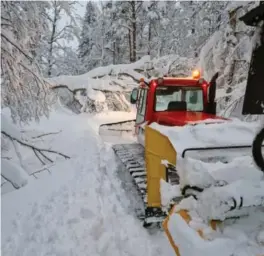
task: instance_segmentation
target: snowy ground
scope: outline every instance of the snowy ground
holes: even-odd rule
[[[32,178],[26,186],[18,190],[2,195],[2,245],[1,249],[2,255],[24,255],[28,256],[43,255],[123,255],[174,255],[163,232],[157,232],[151,234],[143,228],[141,223],[136,217],[131,206],[132,202],[125,191],[120,180],[117,176],[117,164],[111,148],[101,140],[95,131],[94,124],[99,121],[92,120],[88,114],[77,115],[61,110],[51,114],[50,120],[42,119],[39,125],[32,124],[29,129],[48,130],[62,130],[49,141],[49,146],[70,156],[71,160],[59,160],[54,166],[50,167],[51,174],[47,173],[37,179]]]

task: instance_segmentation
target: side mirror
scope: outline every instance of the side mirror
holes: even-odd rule
[[[206,112],[207,113],[214,115],[216,115],[216,111],[217,105],[215,101],[216,89],[216,81],[219,75],[218,71],[212,78],[210,82],[210,84],[208,96],[208,103],[207,107]]]
[[[135,87],[132,91],[130,96],[130,100],[131,104],[135,104],[137,101],[138,89],[136,88]]]
[[[210,82],[209,92],[208,99],[209,102],[213,102],[215,101],[216,89],[216,81],[219,75],[219,74],[217,71],[214,76],[212,78]]]

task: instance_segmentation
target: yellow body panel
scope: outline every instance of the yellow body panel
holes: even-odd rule
[[[147,203],[148,207],[161,207],[160,184],[160,179],[166,180],[166,168],[161,162],[162,160],[166,160],[175,165],[176,165],[176,152],[174,148],[168,138],[168,137],[162,134],[158,131],[146,125],[145,132],[145,159],[147,174]]]

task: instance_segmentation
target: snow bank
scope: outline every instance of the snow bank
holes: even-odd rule
[[[239,183],[244,180],[248,182],[252,186],[252,184],[259,184],[259,181],[264,179],[264,176],[255,165],[251,156],[246,156],[242,157],[233,158],[229,163],[215,162],[217,163],[208,163],[195,159],[178,157],[176,169],[179,176],[179,185],[171,185],[161,179],[161,193],[162,205],[167,205],[173,198],[182,197],[182,190],[184,189],[185,196],[190,195],[195,195],[200,198],[200,194],[204,195],[206,199],[202,201],[206,204],[208,204],[208,197],[212,197],[209,200],[213,201],[215,196],[214,191],[214,187],[224,186],[225,187],[216,188],[219,194],[223,188],[224,192],[226,187],[229,184]],[[243,192],[239,193],[238,190],[243,184],[241,185],[235,185],[235,189],[237,187],[237,193],[235,194],[229,193],[230,196],[224,196],[225,192],[222,193],[221,201],[227,201],[231,198],[239,199],[245,196]],[[207,212],[200,215],[205,216],[212,219],[217,218],[224,218],[227,216],[224,214],[226,207],[224,210],[220,209],[216,218],[216,213],[208,213],[210,211],[205,207],[200,209],[206,209]],[[219,199],[218,201],[208,205],[208,207],[214,205],[213,209],[218,209],[217,204],[220,206]],[[200,191],[210,188],[210,191],[203,193]],[[258,202],[260,200],[256,198],[260,195],[256,191],[255,197]],[[164,160],[162,164],[166,165]],[[253,194],[250,200],[253,200]],[[199,191],[195,189],[199,187]],[[226,205],[227,209],[230,206]]]
[[[29,177],[25,170],[20,166],[17,164],[6,159],[1,159],[1,175],[14,186],[14,188],[18,189],[24,186],[28,183],[28,179]]]
[[[16,139],[21,140],[21,135],[20,131],[14,124],[11,118],[11,113],[9,109],[7,108],[3,108],[1,114],[1,132],[7,133],[7,134]]]
[[[199,123],[196,125],[188,125],[181,127],[168,127],[160,125],[156,123],[152,123],[150,126],[165,135],[169,138],[176,151],[178,155],[181,155],[184,150],[188,148],[198,148],[224,146],[247,145],[251,145],[254,137],[259,127],[259,122],[253,122],[249,123],[236,120],[231,121],[227,121],[215,124],[214,123],[207,125],[208,124]]]
[[[195,186],[199,187],[204,188],[217,184],[217,182],[224,184],[228,184],[238,180],[243,179],[254,181],[258,181],[263,178],[263,175],[255,165],[251,156],[246,156],[242,157],[238,157],[233,159],[228,163],[217,162],[215,163],[209,163],[201,161],[196,159],[188,158],[177,158],[177,169],[180,179],[180,184],[181,188],[187,185]]]

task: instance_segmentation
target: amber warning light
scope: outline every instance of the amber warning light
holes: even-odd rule
[[[201,75],[199,69],[198,71],[197,69],[193,71],[192,74],[193,79],[199,79]]]
[[[143,88],[146,88],[146,86],[144,78],[140,78],[139,82],[139,86]]]

